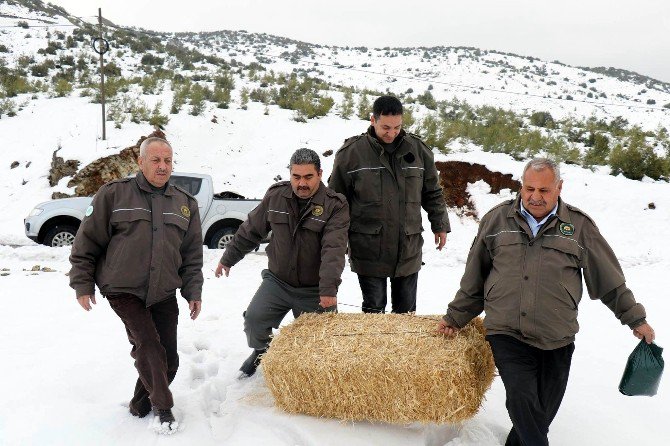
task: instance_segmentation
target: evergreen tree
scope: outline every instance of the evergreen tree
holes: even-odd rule
[[[357,108],[357,114],[358,118],[362,120],[369,121],[371,116],[371,105],[366,94],[365,93],[360,96]]]
[[[348,120],[353,115],[354,109],[354,103],[352,91],[350,88],[345,89],[343,101],[340,107],[340,116],[343,118]]]

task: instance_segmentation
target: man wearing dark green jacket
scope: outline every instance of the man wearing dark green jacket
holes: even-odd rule
[[[635,336],[651,344],[655,336],[652,327],[647,323],[645,310],[626,285],[624,275],[614,253],[590,217],[578,209],[560,200],[562,182],[558,165],[548,159],[540,158],[529,161],[524,170],[519,197],[496,206],[482,218],[477,235],[470,250],[460,288],[437,329],[450,337],[483,311],[487,314],[484,323],[499,374],[505,386],[507,398],[506,405],[513,424],[505,445],[548,445],[549,426],[558,410],[567,386],[575,336],[578,331],[577,310],[582,294],[582,275],[592,299],[602,301],[624,325],[628,325]]]
[[[402,130],[402,105],[396,97],[383,96],[374,101],[371,125],[366,133],[347,139],[336,155],[328,187],[346,196],[350,208],[349,251],[352,270],[357,273],[363,296],[363,312],[385,312],[386,302],[387,277],[391,279],[392,310],[395,314],[416,311],[416,296],[418,272],[422,264],[423,229],[422,224],[421,207],[427,212],[437,249],[441,250],[446,242],[446,235],[450,230],[445,201],[431,150],[417,137]]]

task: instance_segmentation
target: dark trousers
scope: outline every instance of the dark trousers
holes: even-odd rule
[[[149,412],[152,406],[157,409],[169,409],[173,407],[173,400],[169,385],[175,377],[179,363],[177,348],[177,337],[178,307],[176,297],[171,298],[146,308],[144,302],[136,296],[129,294],[115,294],[107,297],[111,307],[121,319],[125,326],[128,338],[132,346],[130,354],[135,361],[135,366],[139,375],[135,388],[134,394],[130,402],[130,408],[145,414]]]
[[[391,291],[392,313],[407,313],[416,311],[416,301],[418,272],[408,276],[391,278]],[[363,312],[370,313],[384,313],[387,302],[387,277],[375,277],[358,275],[359,283],[362,291],[363,299]]]
[[[323,309],[320,305],[319,287],[294,287],[276,277],[273,273],[266,269],[261,272],[262,283],[253,297],[247,309],[243,314],[244,318],[244,329],[250,347],[259,350],[267,348],[272,334],[272,327],[277,328],[288,312],[292,311],[294,318],[305,312],[337,311],[336,306]]]
[[[495,363],[506,390],[506,406],[513,425],[506,442],[505,446],[547,446],[549,427],[559,408],[567,386],[572,355],[574,351],[574,343],[554,350],[542,350],[520,341],[510,336],[500,335],[490,335],[486,337],[492,348]]]

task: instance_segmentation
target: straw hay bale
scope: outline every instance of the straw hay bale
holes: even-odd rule
[[[484,337],[484,329],[480,318],[475,319],[451,340],[435,332],[440,316],[417,316],[404,314],[304,314],[283,329],[273,340],[261,363],[267,383],[279,407],[287,412],[347,420],[368,420],[395,423],[423,422],[428,423],[460,422],[475,416],[494,377],[494,363],[490,348]]]

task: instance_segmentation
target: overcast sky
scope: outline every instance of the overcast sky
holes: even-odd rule
[[[552,2],[540,0],[474,0],[455,2],[444,0],[340,0],[334,1],[304,0],[94,0],[51,0],[75,15],[84,16],[97,15],[97,8],[102,7],[103,16],[119,25],[134,26],[163,31],[190,31],[241,30],[274,34],[308,42],[344,46],[468,46],[505,51],[578,66],[611,66],[632,70],[670,83],[670,0],[565,0]]]

